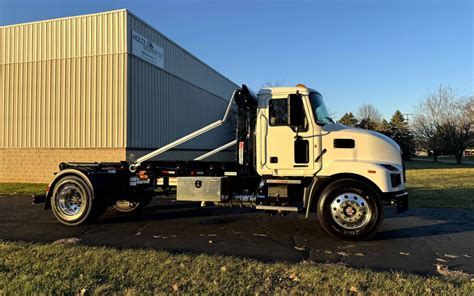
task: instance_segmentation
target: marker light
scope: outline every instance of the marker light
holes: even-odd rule
[[[148,174],[147,176],[146,171],[139,171],[138,174],[138,178],[141,180],[145,180],[149,179]]]

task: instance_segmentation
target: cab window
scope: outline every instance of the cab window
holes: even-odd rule
[[[294,112],[301,113],[304,119],[304,126],[300,131],[307,130],[308,126],[308,122],[304,108],[301,104],[302,100],[301,96],[297,94],[293,95],[289,95],[296,99],[300,102],[298,109],[293,105],[293,109],[289,104],[288,98],[274,99],[269,100],[269,108],[270,126],[291,126],[290,121],[290,116],[295,116]]]
[[[271,99],[269,102],[269,107],[270,125],[273,126],[287,126],[288,124],[288,103],[287,99]]]

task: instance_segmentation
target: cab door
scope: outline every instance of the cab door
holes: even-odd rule
[[[259,124],[266,127],[264,132],[260,133],[260,141],[263,145],[258,146],[266,151],[261,155],[261,160],[267,172],[275,176],[301,176],[314,174],[314,127],[308,115],[310,114],[309,104],[304,99],[305,97],[297,93],[284,97],[271,97],[268,102],[267,115],[264,121]]]

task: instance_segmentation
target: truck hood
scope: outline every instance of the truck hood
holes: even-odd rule
[[[397,165],[401,165],[401,151],[399,145],[390,138],[380,133],[363,129],[350,127],[339,124],[329,124],[322,127],[322,147],[327,149],[327,158],[332,158],[335,160],[351,160],[376,162]],[[355,143],[355,147],[351,149],[343,148],[334,148],[334,139],[353,139]]]

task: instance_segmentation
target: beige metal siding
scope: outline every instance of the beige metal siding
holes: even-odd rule
[[[112,12],[31,23],[0,27],[0,148],[88,148],[125,147],[126,141],[127,50],[126,28],[127,12],[123,10]]]
[[[149,149],[158,147],[220,118],[236,85],[139,19],[124,10],[0,27],[0,148],[105,148],[124,147]],[[164,48],[165,54],[164,70],[131,55],[131,34],[133,30]],[[213,133],[204,135],[197,141],[188,143],[179,148],[196,149],[210,149],[222,144],[234,132],[227,126]]]
[[[127,13],[124,9],[110,12],[34,22],[0,27],[2,31],[0,49],[0,64],[6,64],[67,58],[126,53],[127,49],[126,29]]]

